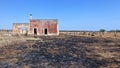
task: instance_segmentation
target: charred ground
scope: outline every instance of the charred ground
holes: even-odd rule
[[[24,42],[22,42],[18,44],[17,43],[13,45],[13,44],[8,46],[4,46],[0,48],[0,68],[37,68],[107,68],[119,68],[120,66],[120,39],[108,38],[89,37],[75,36],[65,35],[61,35],[59,36],[52,36],[36,37],[37,40],[34,40],[28,39]]]

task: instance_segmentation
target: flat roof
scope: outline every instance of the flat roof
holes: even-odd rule
[[[32,20],[59,20],[57,19],[29,19]]]
[[[24,24],[25,25],[29,25],[29,23],[13,23],[13,25],[20,25]]]

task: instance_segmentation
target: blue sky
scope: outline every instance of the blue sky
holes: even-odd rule
[[[0,29],[12,29],[12,24],[18,22],[22,23],[30,21],[29,20],[29,16],[30,12],[32,14],[34,19],[54,19],[54,18],[59,20],[59,26],[60,30],[98,30],[102,28],[107,30],[120,29],[120,0],[0,0]]]

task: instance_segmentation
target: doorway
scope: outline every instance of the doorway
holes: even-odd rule
[[[44,34],[48,34],[48,31],[46,27],[44,30]]]
[[[37,30],[38,29],[34,28],[34,35],[37,35]]]

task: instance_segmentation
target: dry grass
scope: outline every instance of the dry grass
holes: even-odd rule
[[[22,42],[26,42],[28,40],[35,40],[33,41],[41,40],[42,42],[42,39],[38,38],[40,39],[32,37],[18,36],[13,36],[10,34],[0,32],[0,47],[3,46],[12,45],[16,44],[20,44]]]
[[[9,68],[14,68],[14,66],[21,68],[32,68],[31,66],[36,67],[34,68],[38,67],[36,66],[41,67],[39,66],[44,67],[42,68],[49,66],[47,67],[52,68],[55,66],[63,68],[65,67],[70,68],[80,68],[78,67],[85,68],[119,68],[120,66],[120,45],[120,40],[116,38],[106,38],[94,37],[76,36],[66,35],[54,36],[36,37],[38,38],[31,37],[15,36],[4,35],[0,35],[0,46],[2,46],[2,48],[0,50],[0,65],[4,65],[0,67],[4,68],[6,64],[8,67],[10,63],[11,67]],[[23,65],[16,64],[19,63]],[[8,46],[5,46],[6,45]],[[3,63],[5,64],[2,64]],[[23,67],[20,67],[21,66]]]
[[[20,37],[7,36],[1,36],[0,39],[0,46],[4,46],[9,45],[18,44],[25,41],[25,39]]]

